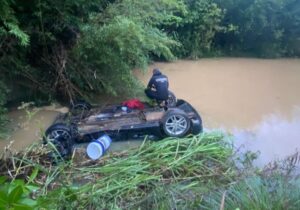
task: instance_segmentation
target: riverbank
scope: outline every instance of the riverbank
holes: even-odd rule
[[[218,132],[210,132],[201,135],[179,139],[166,139],[156,142],[145,140],[141,147],[120,152],[111,152],[99,160],[95,161],[72,157],[69,161],[61,162],[59,156],[55,163],[48,157],[49,148],[38,145],[34,145],[21,154],[8,154],[0,159],[0,181],[4,175],[10,181],[0,186],[0,191],[7,188],[19,190],[20,198],[27,199],[25,203],[17,197],[6,199],[6,193],[0,203],[0,208],[3,203],[12,206],[18,204],[24,207],[54,209],[140,209],[237,209],[299,209],[299,178],[293,176],[293,169],[300,157],[295,156],[288,161],[275,164],[259,170],[251,165],[254,156],[248,153],[238,155],[232,146],[230,137]],[[25,179],[25,184],[14,179]],[[28,189],[25,193],[22,189]]]
[[[300,59],[259,59],[237,58],[215,58],[213,59],[201,59],[196,61],[184,60],[180,60],[169,63],[156,63],[149,68],[159,67],[170,78],[170,89],[175,92],[178,98],[184,98],[193,105],[201,115],[203,119],[205,129],[209,130],[214,129],[218,129],[231,133],[236,137],[237,147],[243,143],[254,152],[261,151],[261,161],[257,165],[263,165],[274,159],[281,159],[293,153],[300,148],[300,131],[296,128],[300,127],[300,117],[298,109],[296,107],[300,105],[300,99],[297,94],[300,82]],[[12,112],[9,114],[15,128],[17,128],[10,139],[5,141],[0,141],[0,145],[3,149],[13,138],[17,149],[21,149],[33,142],[37,141],[40,137],[39,132],[47,128],[58,113],[49,110],[41,110],[31,117],[30,123],[26,126],[22,128],[15,125],[23,124],[28,118],[25,111]],[[119,151],[140,145],[142,141],[126,141],[113,144],[112,148]],[[151,71],[145,74],[138,74],[138,77],[146,84],[150,77]],[[107,103],[112,103],[107,97],[106,99]],[[269,149],[272,144],[272,150]]]
[[[55,163],[48,156],[49,149],[38,143],[25,150],[22,144],[23,152],[15,154],[7,152],[0,160],[1,174],[7,177],[9,181],[0,190],[6,186],[19,187],[12,180],[22,178],[30,189],[35,189],[28,194],[24,193],[23,197],[31,199],[31,204],[45,208],[72,208],[93,209],[102,208],[125,209],[139,208],[148,209],[237,209],[300,209],[298,201],[300,181],[294,173],[299,173],[299,155],[296,150],[300,147],[299,143],[300,135],[299,129],[300,123],[297,107],[300,103],[296,93],[300,83],[299,60],[288,59],[278,60],[243,59],[203,59],[198,61],[178,61],[171,63],[157,63],[149,68],[158,67],[170,77],[170,89],[176,93],[177,97],[188,100],[202,115],[206,132],[203,135],[181,139],[167,139],[157,142],[132,142],[113,143],[112,148],[105,157],[95,162],[86,159],[84,147],[81,151],[76,150],[70,161]],[[21,116],[19,123],[27,125],[16,130],[19,136],[18,142],[25,143],[22,138],[28,138],[32,143],[38,140],[41,122],[46,129],[58,111],[42,110],[27,113],[23,110],[22,114],[16,111],[15,119]],[[138,76],[146,83],[151,75],[147,74]],[[33,133],[36,139],[24,135],[24,131]],[[214,128],[220,129],[225,132],[210,132]],[[238,148],[242,144],[247,145],[242,149]],[[228,132],[233,135],[223,134]]]

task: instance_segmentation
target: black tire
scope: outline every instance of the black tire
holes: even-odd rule
[[[82,116],[82,117],[86,115],[88,111],[92,108],[91,104],[90,104],[87,102],[82,100],[78,100],[80,101],[77,101],[71,104],[70,109],[70,111],[73,116]]]
[[[176,107],[177,101],[177,99],[174,93],[170,91],[169,92],[167,102],[167,107],[171,107],[169,108],[173,107]]]
[[[166,113],[162,119],[161,123],[162,127],[163,130],[166,136],[171,137],[183,137],[188,134],[189,130],[190,132],[191,124],[190,120],[184,111],[178,109],[174,109],[167,112]]]
[[[51,126],[46,130],[44,138],[44,143],[46,143],[46,144],[50,142],[56,147],[56,149],[62,157],[65,157],[71,154],[72,150],[73,143],[73,139],[72,132],[70,127],[62,123],[58,123]]]

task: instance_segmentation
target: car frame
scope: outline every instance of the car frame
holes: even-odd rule
[[[84,101],[80,101],[72,105],[70,113],[59,116],[50,127],[46,130],[44,139],[46,143],[50,141],[54,144],[62,156],[69,154],[70,150],[74,143],[90,142],[100,137],[101,135],[106,134],[111,137],[114,141],[128,139],[143,138],[147,136],[153,139],[161,139],[167,137],[183,137],[189,134],[199,134],[203,131],[202,120],[199,114],[189,103],[179,98],[174,105],[170,107],[164,106],[154,106],[144,103],[145,107],[143,110],[135,109],[129,109],[120,104],[110,105],[103,108],[97,106],[93,107]]]

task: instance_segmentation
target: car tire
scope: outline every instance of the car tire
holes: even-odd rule
[[[167,106],[171,108],[172,107],[176,107],[177,101],[177,99],[174,93],[170,91],[169,92],[167,102]]]
[[[60,155],[60,156],[65,157],[71,154],[72,150],[73,142],[73,138],[71,128],[65,124],[61,123],[57,123],[49,127],[46,131],[44,137],[44,143],[46,144],[50,142],[55,146]]]
[[[92,108],[91,104],[90,104],[87,102],[83,100],[78,100],[80,101],[77,101],[71,104],[70,109],[70,111],[73,116],[77,116],[79,115],[83,116]]]
[[[181,110],[177,109],[174,109],[167,112],[166,113],[162,119],[162,128],[166,136],[171,137],[183,137],[189,133],[191,127],[191,123],[190,120],[186,114],[186,113]]]

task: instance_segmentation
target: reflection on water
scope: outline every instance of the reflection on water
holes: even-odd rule
[[[300,150],[300,110],[298,107],[294,112],[293,118],[289,120],[284,119],[278,114],[269,115],[251,131],[235,129],[232,132],[234,136],[234,143],[236,147],[240,149],[240,151],[244,152],[248,150],[255,152],[259,151],[259,155],[258,159],[254,161],[254,164],[261,167],[274,160],[282,160]]]

